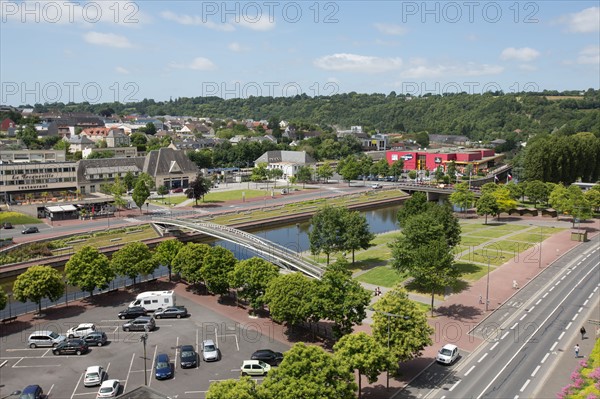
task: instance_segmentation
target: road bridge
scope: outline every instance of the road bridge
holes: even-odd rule
[[[198,232],[245,247],[253,251],[266,260],[288,270],[301,272],[312,278],[320,279],[324,272],[322,267],[304,258],[297,252],[273,242],[244,231],[231,227],[204,221],[200,221],[177,219],[162,217],[152,217],[152,223],[162,225],[174,226],[189,229]]]

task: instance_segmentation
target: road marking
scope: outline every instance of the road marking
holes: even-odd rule
[[[28,348],[26,349],[6,349],[7,352],[22,351],[30,351],[41,350],[46,351],[49,349],[45,348]]]
[[[499,341],[498,341],[489,349],[492,350],[499,344]]]
[[[529,312],[531,312],[535,307],[536,306],[532,306],[528,311]]]
[[[578,313],[582,311],[583,310],[583,306],[579,308]]]
[[[558,341],[556,341],[552,346],[550,349],[551,352],[554,350],[558,343]]]
[[[509,329],[512,330],[520,323],[517,322]]]
[[[593,291],[595,293],[598,289],[598,285]]]
[[[560,284],[562,280],[560,280],[556,282],[555,285],[556,286]]]
[[[511,332],[507,331],[501,336],[500,340],[501,338],[501,340],[503,339]]]
[[[556,286],[552,286],[549,290],[550,293],[555,287]]]
[[[472,370],[477,366],[473,365],[473,366],[463,375],[468,376]]]
[[[76,385],[71,396],[71,399],[74,397],[78,387],[80,383],[82,378],[83,378],[83,373],[81,373],[78,380]]]
[[[478,361],[478,363],[479,363],[485,359],[488,355],[487,351]]]
[[[569,269],[566,274],[567,275],[569,275],[572,271],[573,270]]]
[[[0,363],[0,368],[2,368],[8,361],[9,360],[5,360],[1,365]]]
[[[512,399],[518,399],[519,397],[519,395],[514,395],[516,396]]]
[[[53,389],[55,384],[52,384],[52,385],[49,390],[46,394],[46,398],[47,398],[51,397],[50,394],[52,390]]]
[[[548,292],[547,292],[541,297],[544,298],[548,295]]]
[[[558,310],[561,306],[569,297],[573,292],[581,283],[581,282],[586,280],[591,273],[596,272],[594,268],[589,270],[586,274],[573,285],[571,289],[564,297],[556,306],[552,312],[547,316],[531,334],[532,337],[539,331]],[[517,350],[511,358],[505,364],[495,375],[483,390],[475,399],[480,399],[485,393],[505,370],[509,365],[519,354],[523,349],[531,340],[526,340]]]
[[[591,299],[595,291],[591,293],[590,294],[588,297],[588,299]]]
[[[565,328],[565,330],[568,330],[572,324],[572,321],[570,322],[569,323]]]
[[[546,355],[544,357],[541,361],[542,364],[546,361],[550,354],[551,353],[546,353]]]
[[[543,300],[541,299],[542,298],[538,299],[538,301],[534,304],[537,305]]]
[[[583,306],[586,306],[589,301],[589,299],[586,299],[584,303],[583,302]]]
[[[561,281],[565,279],[566,277],[566,275],[563,275],[560,280]]]
[[[177,368],[177,357],[179,345],[179,337],[177,337],[176,340],[175,354],[174,361],[174,370],[178,369]]]
[[[541,367],[539,364],[534,370],[532,374],[531,373],[531,377],[534,377]]]
[[[130,365],[127,374],[127,378],[125,381],[124,387],[123,388],[123,392],[127,392],[126,389],[127,383],[130,377],[130,375],[133,363],[135,357],[135,353],[133,353],[132,356],[130,363]]]
[[[461,380],[460,380],[456,382],[449,390],[451,392],[460,384]]]
[[[527,316],[526,312],[525,314],[523,314],[519,320],[520,321],[521,321]]]
[[[149,371],[154,370],[156,357],[157,356],[158,346],[157,344],[155,347],[155,349],[152,362],[150,369],[151,370]],[[150,386],[153,379],[154,378],[148,378],[148,386]],[[151,377],[151,376],[152,375],[148,376]],[[145,377],[146,379],[146,374]]]
[[[530,379],[528,379],[524,384],[520,390],[520,392],[523,392],[526,388],[530,382]]]
[[[573,322],[578,316],[579,314],[580,313],[576,313],[572,319]]]
[[[564,335],[566,332],[564,331],[559,335],[558,340],[561,340]]]

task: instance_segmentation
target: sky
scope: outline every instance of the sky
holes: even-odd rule
[[[162,101],[180,97],[217,96],[225,99],[254,96],[330,95],[347,92],[422,95],[427,93],[504,91],[583,90],[600,87],[600,7],[598,1],[323,1],[255,1],[233,2],[211,1],[0,1],[0,104],[13,105],[60,102],[127,102],[151,99]]]

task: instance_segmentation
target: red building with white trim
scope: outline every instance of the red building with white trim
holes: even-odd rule
[[[487,170],[496,166],[504,159],[504,154],[496,154],[493,149],[444,149],[436,149],[409,151],[386,151],[386,157],[387,161],[390,165],[400,159],[404,159],[404,170],[424,170],[435,171],[440,165],[445,173],[449,163],[454,162],[459,173],[464,173],[470,163],[473,167],[473,173],[480,171],[486,172]]]

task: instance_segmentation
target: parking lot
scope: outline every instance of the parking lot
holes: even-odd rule
[[[94,398],[99,387],[83,387],[83,375],[87,367],[97,365],[104,367],[110,379],[118,379],[122,386],[119,393],[127,392],[145,384],[145,370],[149,386],[171,397],[186,398],[203,398],[211,381],[240,377],[240,365],[256,350],[264,348],[284,352],[290,347],[273,339],[269,320],[248,318],[248,323],[242,324],[226,318],[184,298],[178,297],[177,304],[186,306],[191,316],[183,319],[156,319],[156,331],[149,332],[144,355],[144,345],[141,340],[142,332],[124,332],[121,327],[126,321],[117,319],[117,313],[128,305],[126,301],[118,305],[87,308],[75,316],[48,322],[40,322],[23,331],[2,337],[0,348],[0,398],[31,384],[40,384],[48,398],[72,399],[79,398]],[[80,356],[70,355],[53,355],[51,348],[28,349],[27,340],[30,333],[37,330],[51,330],[64,334],[68,328],[84,322],[94,323],[97,329],[105,332],[110,340],[106,346],[90,348],[88,353]],[[153,372],[154,360],[161,352],[169,356],[174,374],[173,378],[161,381],[155,379]],[[179,349],[181,345],[194,345],[200,356],[198,368],[181,369],[179,365]],[[201,346],[204,339],[213,339],[223,355],[220,361],[208,363],[201,360]]]

